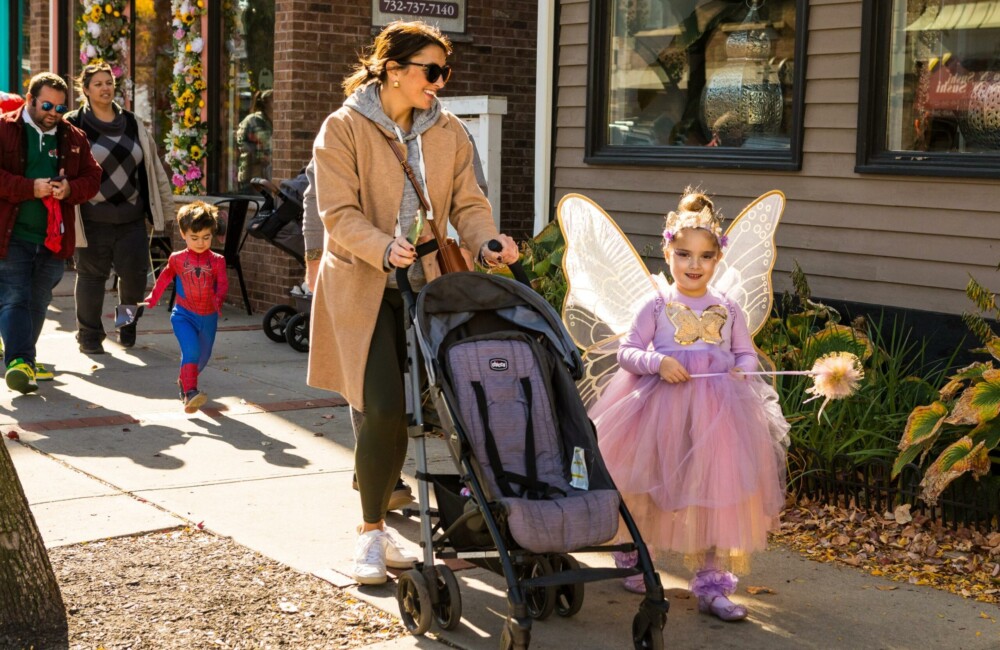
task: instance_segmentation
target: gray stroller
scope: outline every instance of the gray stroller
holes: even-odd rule
[[[504,575],[507,585],[508,615],[500,636],[501,649],[528,649],[532,620],[542,620],[554,612],[565,617],[575,615],[583,605],[585,583],[642,574],[647,589],[631,625],[634,648],[662,648],[668,604],[644,543],[600,456],[596,436],[574,382],[582,373],[581,357],[557,314],[528,284],[518,263],[511,267],[521,282],[482,273],[452,273],[432,281],[415,297],[403,271],[396,272],[407,310],[408,367],[406,376],[410,434],[416,449],[422,561],[399,577],[397,596],[402,622],[414,634],[424,634],[434,621],[444,630],[457,628],[461,617],[461,594],[454,573],[437,559],[459,558]],[[443,432],[458,474],[428,474],[425,436],[437,427]],[[570,554],[636,550],[640,559],[637,568],[585,568]],[[633,542],[610,545],[622,519]],[[433,427],[425,422],[423,399],[433,403],[427,420],[436,419]],[[433,489],[438,508],[428,509],[430,485]]]

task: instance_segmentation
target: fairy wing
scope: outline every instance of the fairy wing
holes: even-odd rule
[[[639,308],[656,290],[656,285],[642,260],[620,228],[603,209],[587,197],[577,194],[568,194],[558,203],[557,216],[566,244],[562,265],[568,284],[562,312],[563,320],[576,345],[583,350],[584,376],[578,384],[584,404],[589,408],[600,394],[606,382],[617,367],[617,352],[619,341],[630,326]]]
[[[775,233],[785,205],[785,196],[780,190],[772,190],[759,197],[745,208],[725,232],[729,242],[711,284],[739,304],[745,316],[752,337],[756,335],[770,314],[773,298],[771,275],[776,258]]]

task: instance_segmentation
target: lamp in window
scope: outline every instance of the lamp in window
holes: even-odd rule
[[[771,65],[772,31],[766,23],[761,23],[758,12],[763,3],[753,1],[746,17],[726,39],[726,62],[707,80],[702,101],[702,117],[705,128],[711,131],[712,145],[738,147],[746,145],[763,147],[775,145],[772,137],[780,131],[784,104],[778,69]]]

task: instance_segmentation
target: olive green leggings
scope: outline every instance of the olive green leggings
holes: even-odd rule
[[[403,301],[399,290],[386,288],[373,332],[365,370],[363,393],[365,408],[363,421],[358,431],[355,452],[355,467],[360,493],[364,522],[374,524],[383,520],[388,507],[389,499],[399,477],[406,455],[408,440],[406,428],[405,395],[403,376],[406,354]]]

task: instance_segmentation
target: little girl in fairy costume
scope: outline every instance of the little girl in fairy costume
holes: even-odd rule
[[[730,600],[738,582],[735,574],[749,571],[749,554],[766,548],[768,530],[775,529],[784,501],[784,445],[788,429],[772,387],[760,378],[742,374],[757,369],[758,359],[741,307],[709,285],[726,245],[718,215],[707,195],[687,189],[676,211],[667,215],[663,249],[673,280],[640,308],[618,351],[619,369],[590,413],[596,426],[602,455],[649,548],[683,552],[686,565],[697,570],[690,585],[702,611],[728,621],[745,619],[748,610]],[[641,575],[625,579],[625,588],[635,592],[645,591]],[[618,566],[634,566],[634,553],[615,555]],[[691,377],[697,373],[723,373],[712,377]]]

